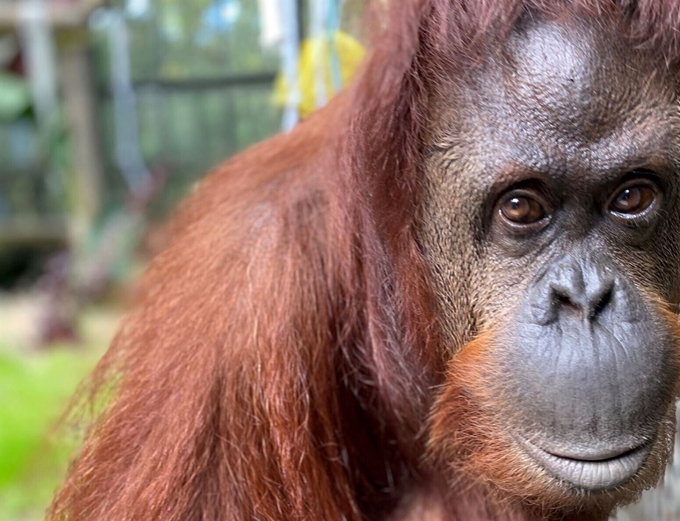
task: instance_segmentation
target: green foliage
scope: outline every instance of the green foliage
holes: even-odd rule
[[[64,472],[69,456],[75,447],[75,440],[65,439],[63,434],[56,435],[53,428],[63,412],[69,396],[73,393],[78,383],[94,365],[99,351],[66,349],[55,349],[47,352],[21,356],[0,345],[0,471],[0,517],[3,521],[41,519],[55,489]]]
[[[162,77],[168,79],[201,78],[258,72],[264,70],[276,71],[278,67],[278,58],[276,50],[263,54],[259,44],[259,22],[257,0],[242,0],[238,2],[240,12],[233,26],[227,31],[206,35],[203,17],[206,10],[213,4],[215,0],[159,0],[154,3],[153,16],[140,20],[131,20],[130,35],[133,78]]]
[[[14,121],[20,116],[28,111],[31,105],[31,97],[28,83],[24,78],[5,72],[0,72],[0,121]]]

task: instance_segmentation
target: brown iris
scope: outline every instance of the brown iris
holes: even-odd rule
[[[646,210],[653,204],[656,198],[656,192],[651,186],[645,185],[633,185],[622,189],[614,198],[611,202],[609,208],[611,212],[632,216],[643,213]]]
[[[499,210],[503,218],[511,223],[521,225],[528,225],[536,223],[540,221],[546,217],[546,211],[542,204],[534,198],[524,194],[515,194],[505,199],[501,205]]]

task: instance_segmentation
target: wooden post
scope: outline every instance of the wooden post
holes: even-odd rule
[[[68,3],[46,1],[44,5],[47,25],[52,29],[57,43],[57,67],[62,96],[69,126],[74,160],[73,185],[75,196],[73,216],[70,237],[76,243],[84,238],[101,210],[102,168],[94,89],[92,83],[88,39],[86,28],[89,15],[96,8],[106,5],[108,0],[81,0]],[[0,1],[0,30],[16,29],[25,23],[27,0],[8,2]]]
[[[81,35],[81,38],[74,38],[62,45],[59,54],[59,65],[63,100],[67,115],[74,159],[74,185],[76,197],[74,203],[74,238],[77,242],[90,230],[101,209],[102,203],[103,168],[95,97],[89,51],[86,38]]]

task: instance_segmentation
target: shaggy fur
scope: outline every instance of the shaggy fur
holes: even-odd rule
[[[354,520],[406,517],[461,520],[529,519],[494,508],[482,484],[458,483],[461,508],[442,509],[438,497],[408,509],[409,491],[429,488],[428,465],[423,459],[429,435],[424,425],[433,405],[432,387],[442,383],[448,361],[441,343],[424,261],[413,237],[420,194],[421,155],[430,93],[455,71],[477,66],[521,17],[541,12],[550,17],[586,16],[621,19],[630,39],[660,48],[669,63],[677,59],[679,50],[680,2],[673,0],[402,0],[376,3],[369,11],[376,37],[362,73],[349,90],[295,129],[256,146],[219,167],[198,188],[177,216],[174,245],[154,260],[143,281],[139,306],[130,314],[91,379],[84,397],[101,409],[50,510],[49,520]],[[435,450],[439,438],[463,421],[453,411],[466,409],[458,386],[438,397],[429,453],[466,451],[455,435]],[[470,362],[467,375],[474,375],[474,357],[485,355],[483,338],[460,351]],[[483,377],[461,384],[483,392]],[[513,479],[512,457],[509,453],[506,480]]]

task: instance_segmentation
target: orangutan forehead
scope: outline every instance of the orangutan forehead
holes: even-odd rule
[[[493,134],[512,123],[514,130],[527,139],[550,137],[559,140],[596,142],[619,133],[622,140],[632,133],[646,133],[638,139],[646,141],[670,138],[677,126],[680,67],[666,60],[666,54],[658,47],[640,46],[621,29],[621,21],[613,23],[610,16],[599,19],[581,18],[574,16],[557,19],[542,15],[533,14],[518,19],[508,35],[498,41],[482,64],[474,64],[452,75],[452,83],[438,87],[431,98],[430,132],[436,146],[446,142],[447,135],[460,135],[461,126],[470,125],[464,134],[472,136],[488,126]],[[539,131],[539,136],[528,135]]]
[[[574,113],[591,108],[592,102],[595,98],[606,105],[608,111],[620,108],[633,108],[645,100],[652,99],[654,104],[660,99],[674,100],[676,90],[677,68],[668,64],[658,50],[641,48],[619,32],[616,26],[603,26],[599,23],[584,19],[573,19],[564,21],[534,20],[520,24],[511,34],[494,61],[504,70],[504,86],[514,88],[516,96],[534,98],[540,95],[549,96],[548,101],[560,103],[567,97]]]
[[[545,172],[558,171],[584,172],[595,169],[622,170],[639,167],[638,161],[665,169],[676,156],[680,124],[677,97],[677,74],[664,66],[653,52],[639,49],[623,36],[579,20],[565,21],[534,21],[515,30],[484,66],[474,71],[462,84],[459,93],[439,93],[433,103],[433,145],[446,147],[449,136],[464,136],[468,141],[463,145],[479,154],[477,163],[487,172],[503,170],[509,165],[523,165],[528,169]]]
[[[471,2],[467,0],[449,0],[445,1],[433,1],[433,18],[444,22],[450,29],[437,31],[439,35],[435,39],[446,38],[454,56],[466,58],[477,56],[488,56],[496,45],[515,29],[528,21],[539,19],[567,21],[576,19],[593,20],[605,27],[613,28],[635,46],[652,49],[668,64],[680,60],[680,33],[676,30],[680,23],[680,4],[675,0],[630,0],[621,2],[609,0],[527,0],[523,2],[512,0],[497,0],[493,2]],[[439,41],[443,46],[447,42]]]
[[[520,127],[523,121],[531,124],[529,128],[556,139],[588,144],[598,142],[624,129],[625,133],[670,131],[677,109],[677,75],[652,51],[639,49],[616,31],[606,30],[580,20],[566,22],[542,21],[523,26],[512,34],[489,68],[481,73],[473,96],[477,97],[475,111],[480,104],[491,108],[500,120],[513,121]]]

